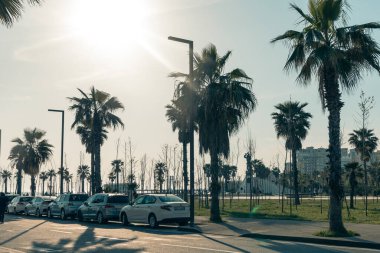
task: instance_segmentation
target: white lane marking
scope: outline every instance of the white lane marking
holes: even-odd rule
[[[8,232],[14,232],[14,230],[5,230]]]
[[[196,249],[208,251],[222,252],[233,253],[238,253],[240,252],[234,251],[223,250],[207,248],[199,247],[186,246],[182,245],[166,244],[160,244],[164,246],[178,247],[183,248]]]
[[[71,234],[72,232],[65,231],[55,230],[50,230],[51,232],[55,232],[62,233]]]
[[[23,253],[25,252],[17,250],[14,249],[1,246],[0,245],[0,249],[7,250],[7,252]]]

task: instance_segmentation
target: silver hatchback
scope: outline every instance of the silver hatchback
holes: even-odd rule
[[[129,199],[127,195],[119,194],[110,194],[100,193],[92,196],[79,207],[77,216],[79,221],[82,221],[86,219],[91,220],[96,220],[99,224],[107,222],[109,220],[119,220],[119,214],[121,209],[129,203]]]

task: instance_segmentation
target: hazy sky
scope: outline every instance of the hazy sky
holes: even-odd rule
[[[249,132],[256,141],[256,157],[268,163],[274,162],[277,153],[283,163],[283,141],[276,138],[270,113],[274,111],[274,104],[290,99],[310,103],[305,109],[313,114],[310,132],[303,146],[326,147],[328,142],[327,129],[327,115],[322,112],[315,82],[307,88],[298,86],[294,81],[296,76],[294,72],[284,73],[283,68],[288,52],[282,43],[272,45],[268,41],[288,29],[300,29],[298,15],[289,9],[289,0],[208,0],[156,0],[152,1],[48,0],[39,7],[27,8],[21,20],[10,29],[0,26],[0,127],[2,131],[1,168],[9,168],[8,154],[12,145],[11,138],[21,137],[25,127],[37,127],[47,131],[47,138],[55,147],[53,166],[57,168],[60,162],[60,140],[61,122],[60,114],[48,112],[48,108],[68,110],[69,102],[67,97],[79,95],[76,87],[88,91],[91,85],[118,97],[125,106],[125,111],[119,114],[125,124],[125,131],[110,132],[108,140],[102,148],[102,165],[103,175],[108,174],[111,160],[116,158],[116,142],[119,137],[122,144],[131,136],[137,160],[145,153],[151,158],[158,159],[163,144],[173,145],[177,143],[177,133],[173,133],[165,115],[165,105],[169,103],[173,93],[174,81],[166,76],[173,71],[188,72],[188,46],[166,40],[169,35],[194,40],[196,53],[210,43],[215,44],[221,54],[232,49],[232,56],[226,70],[238,67],[244,69],[254,80],[253,90],[258,100],[258,107],[239,133],[242,153]],[[377,73],[367,75],[355,92],[343,96],[345,106],[342,111],[342,126],[346,135],[358,126],[353,117],[357,111],[360,89],[375,97],[376,103],[371,116],[370,127],[375,128],[375,133],[380,137],[380,104],[379,99],[380,79]],[[350,25],[379,20],[380,0],[351,0]],[[73,118],[72,112],[66,111],[65,132],[65,151],[67,158],[67,165],[74,173],[79,163],[79,153],[84,150],[77,135],[70,128]],[[293,1],[305,10],[307,0]],[[380,43],[380,31],[374,31],[373,36]],[[239,157],[240,171],[244,171],[243,158]],[[124,158],[123,147],[120,147],[119,157]],[[48,163],[42,170],[52,166]],[[231,143],[236,146],[236,137]],[[89,155],[85,161],[89,165]]]

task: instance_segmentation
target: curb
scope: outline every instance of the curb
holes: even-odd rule
[[[358,248],[380,249],[380,243],[364,242],[354,241],[350,241],[331,239],[316,238],[300,237],[287,236],[277,235],[264,234],[254,233],[250,233],[248,234],[244,234],[240,235],[240,237],[244,237],[258,239],[267,239],[285,241],[299,242],[304,243],[321,244],[325,245],[338,246]]]
[[[178,227],[177,230],[180,231],[195,233],[202,233],[202,231],[194,227],[184,226],[182,227]]]

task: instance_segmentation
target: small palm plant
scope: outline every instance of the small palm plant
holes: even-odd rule
[[[161,194],[162,192],[162,186],[165,181],[165,175],[167,171],[167,167],[165,163],[161,162],[159,162],[155,164],[155,169],[154,171],[156,182],[158,182],[159,186],[159,190]]]
[[[39,179],[42,180],[42,195],[45,195],[45,182],[49,177],[47,173],[47,172],[44,171],[39,174]]]
[[[12,172],[8,170],[2,170],[4,171],[0,172],[0,175],[3,180],[4,184],[4,189],[6,194],[8,191],[8,187],[7,189],[8,184],[8,180],[10,180],[12,176]]]
[[[88,165],[81,165],[78,167],[77,174],[78,175],[80,180],[81,180],[82,191],[84,194],[85,190],[85,179],[90,176],[90,171],[89,171],[90,169]]]

